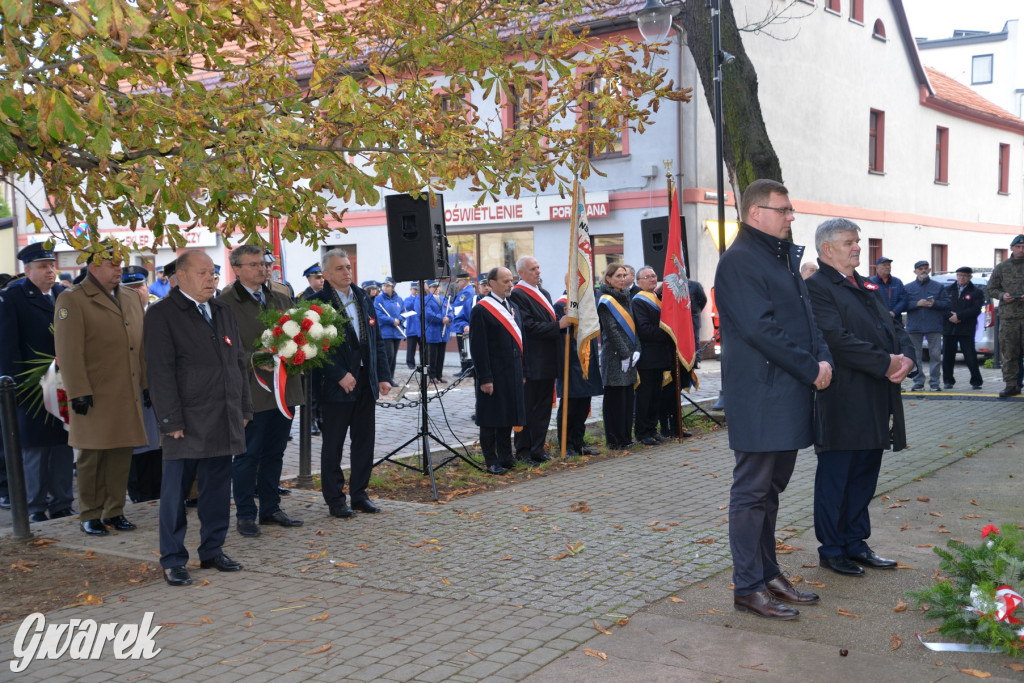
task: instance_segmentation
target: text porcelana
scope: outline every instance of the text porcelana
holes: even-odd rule
[[[98,660],[103,653],[106,643],[110,640],[115,659],[150,659],[162,651],[155,644],[154,638],[161,626],[152,627],[153,612],[146,612],[140,624],[122,624],[109,623],[99,624],[91,619],[70,619],[68,623],[47,624],[43,613],[34,613],[25,618],[18,630],[13,647],[14,660],[10,664],[11,671],[16,673],[24,671],[33,659],[58,659],[66,654],[76,660]]]

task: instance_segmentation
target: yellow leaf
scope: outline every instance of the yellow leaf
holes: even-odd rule
[[[848,611],[841,607],[837,607],[837,613],[840,615],[845,616],[853,618],[860,618],[860,616],[854,613]]]
[[[593,624],[595,629],[603,634],[608,635],[612,635],[612,632],[604,628],[594,619]]]
[[[305,655],[310,655],[319,654],[330,650],[333,645],[333,641],[320,647],[310,651],[302,653]]]
[[[917,499],[919,502],[923,502],[925,503],[930,502],[930,498],[928,497],[922,496],[918,496]]]
[[[592,648],[584,648],[584,654],[588,656],[594,657],[603,660],[608,660],[608,655],[603,652],[591,649]]]
[[[671,602],[680,603],[684,603],[685,601],[684,599],[674,596],[670,596],[669,599]]]
[[[213,623],[213,620],[208,617],[204,616],[200,616],[200,623],[204,623],[209,624]]]
[[[253,618],[256,616],[255,615],[253,612],[249,611],[246,612],[245,612],[243,616],[249,618]]]
[[[616,624],[620,626],[626,626],[629,622],[629,617],[622,617],[616,621]]]
[[[356,568],[358,565],[352,563],[339,561],[333,563],[333,566],[343,568]]]
[[[903,612],[907,610],[908,606],[906,602],[900,599],[896,605],[893,609],[894,612]]]
[[[321,615],[310,619],[311,622],[315,622],[324,620],[328,618],[329,614],[330,613],[326,612]]]
[[[451,581],[444,577],[442,577],[441,580],[443,584],[448,585],[452,585]]]
[[[1012,670],[1017,671],[1024,671],[1024,664],[1014,662],[1004,665]]]
[[[964,674],[979,678],[987,678],[991,677],[991,673],[974,669],[959,669],[958,667],[958,671]]]

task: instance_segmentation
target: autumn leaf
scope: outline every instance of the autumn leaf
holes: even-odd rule
[[[837,607],[837,612],[839,615],[854,618],[860,618],[860,616],[854,613],[848,611],[841,607]]]
[[[900,648],[903,644],[903,640],[896,634],[892,634],[890,641],[890,651],[894,651]]]
[[[971,676],[979,678],[987,678],[991,677],[991,673],[974,669],[960,669],[956,669],[961,673]]]
[[[32,567],[36,567],[38,563],[33,561],[26,561],[20,558],[19,558],[16,563],[11,564],[9,568],[14,569],[27,573],[32,572]]]
[[[580,553],[584,548],[584,542],[577,542],[573,544],[565,544],[568,551],[568,554],[574,556]]]
[[[321,615],[310,619],[310,622],[315,622],[324,620],[328,618],[329,614],[330,613],[326,612]]]
[[[254,618],[255,616],[254,612],[249,611],[245,612],[244,615],[242,615],[248,618]]]
[[[705,538],[699,539],[694,543],[707,544],[711,544],[715,542],[715,539],[712,537],[709,537]]]
[[[903,612],[907,610],[908,606],[906,602],[901,598],[893,609],[894,612]]]
[[[555,560],[561,560],[566,558],[569,557],[569,553],[565,552],[566,553],[561,553],[555,556],[548,557],[550,558],[548,559]]]
[[[1012,662],[1003,666],[1007,667],[1005,668],[1009,668],[1012,670],[1020,672],[1020,671],[1024,671],[1024,664],[1015,662]]]
[[[804,581],[809,585],[818,588],[823,588],[827,587],[827,584],[820,582],[808,579]]]
[[[357,568],[358,565],[353,563],[340,561],[332,561],[332,565],[339,568]]]
[[[448,585],[452,585],[452,584],[450,580],[444,577],[442,577],[441,580],[443,584]]]
[[[305,655],[313,655],[322,653],[327,651],[331,649],[333,645],[333,641],[332,641],[320,647],[310,651],[302,653]]]
[[[928,497],[922,496],[918,496],[917,499],[919,502],[923,502],[926,503],[930,502],[930,498]]]
[[[943,515],[942,514],[937,512],[932,511],[928,513],[928,514],[935,517],[943,517]]]
[[[525,512],[535,511],[539,508],[528,506],[529,505],[524,505],[520,508],[522,512]]]
[[[569,512],[578,512],[582,513],[591,512],[591,508],[588,506],[586,501],[579,501],[578,503],[574,503],[570,508]]]
[[[970,504],[977,506],[980,504],[974,499],[970,499]]]
[[[209,579],[203,579],[203,581],[197,585],[201,586],[199,587],[210,585],[211,581],[210,583]]]
[[[671,602],[678,603],[683,603],[686,601],[685,600],[676,596],[670,596],[669,599]]]
[[[210,618],[205,616],[200,616],[199,621],[201,622],[199,623],[212,624],[213,622],[214,621]]]
[[[622,618],[617,619],[616,624],[623,627],[627,625],[629,622],[629,617],[622,617]]]
[[[913,570],[916,569],[912,566],[907,565],[899,561],[897,561],[897,567],[895,568],[900,569]]]
[[[976,514],[966,514],[961,517],[961,519],[977,519],[982,518],[982,515]]]
[[[612,632],[604,628],[598,623],[596,619],[593,620],[593,625],[595,629],[603,634],[608,635],[613,635]]]
[[[917,548],[932,548],[934,544],[921,544],[914,546]]]
[[[902,504],[894,503],[887,506],[887,509],[902,508],[906,507]]]
[[[589,648],[584,648],[584,654],[587,656],[594,657],[603,660],[608,660],[608,655],[603,652],[599,651]]]

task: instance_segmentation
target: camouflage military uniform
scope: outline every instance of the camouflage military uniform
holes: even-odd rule
[[[1024,351],[1024,298],[1024,259],[1016,259],[1010,258],[997,265],[993,271],[988,283],[987,290],[988,296],[999,301],[998,313],[999,319],[999,350],[1004,382],[1008,385],[1017,384],[1018,361]],[[1003,293],[1007,293],[1016,298],[1012,301],[1002,301]]]

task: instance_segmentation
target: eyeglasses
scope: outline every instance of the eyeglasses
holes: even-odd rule
[[[649,275],[645,276],[640,276],[636,279],[644,280],[657,279],[657,275]]]
[[[756,205],[760,208],[774,211],[784,216],[794,216],[795,212],[793,208],[776,207],[760,205]]]
[[[257,262],[253,262],[242,264],[243,267],[256,268],[262,268],[267,266],[267,264],[261,261]]]

